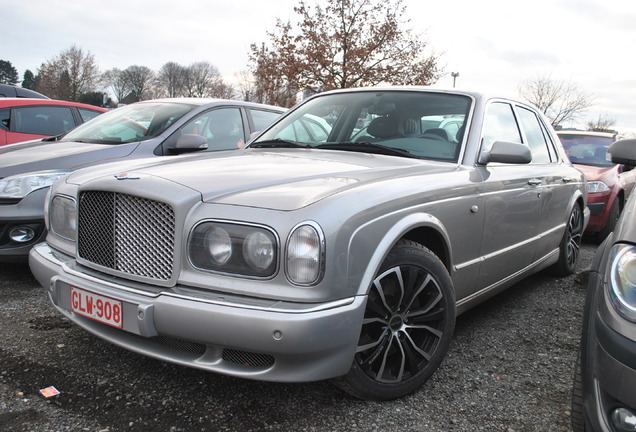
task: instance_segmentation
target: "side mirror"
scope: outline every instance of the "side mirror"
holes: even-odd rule
[[[206,150],[208,147],[208,143],[207,139],[200,135],[194,134],[184,134],[178,138],[174,146],[169,149],[171,153],[175,154],[179,154],[192,152]]]
[[[485,165],[492,162],[496,162],[510,164],[527,164],[532,161],[532,157],[529,147],[521,143],[502,141],[494,142],[490,151],[485,151],[480,154],[478,162],[481,164]]]
[[[611,156],[611,161],[614,163],[621,164],[633,167],[636,163],[636,139],[625,139],[616,141],[610,145],[608,152]]]

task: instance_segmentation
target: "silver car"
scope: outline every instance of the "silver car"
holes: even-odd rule
[[[49,236],[30,252],[30,267],[58,310],[76,324],[116,345],[162,360],[244,378],[297,382],[329,379],[356,398],[379,400],[398,398],[417,390],[436,370],[448,351],[457,315],[537,271],[550,267],[558,276],[572,273],[577,265],[581,235],[589,217],[584,177],[568,160],[553,130],[540,113],[526,103],[469,92],[433,90],[425,87],[346,89],[319,94],[299,104],[242,150],[125,164],[110,164],[74,172],[53,185],[47,207]]]
[[[52,182],[74,170],[102,163],[161,156],[171,156],[194,151],[235,149],[246,142],[253,133],[265,128],[284,112],[284,108],[231,100],[183,98],[179,99],[164,99],[140,102],[110,111],[64,135],[0,147],[0,261],[27,261],[29,251],[33,245],[44,240],[46,235],[43,212],[45,197]]]

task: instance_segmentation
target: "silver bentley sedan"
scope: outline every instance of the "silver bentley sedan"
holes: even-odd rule
[[[471,92],[435,90],[425,87],[393,87],[340,90],[318,94],[300,103],[243,148],[234,152],[200,153],[181,157],[101,165],[71,173],[53,184],[46,210],[48,238],[30,251],[30,266],[58,311],[85,330],[129,350],[166,361],[249,379],[298,382],[331,379],[340,389],[360,399],[385,400],[398,398],[418,390],[441,364],[448,350],[457,316],[534,272],[546,269],[557,276],[571,274],[577,266],[581,236],[589,218],[585,178],[567,158],[553,129],[539,111],[523,102]]]

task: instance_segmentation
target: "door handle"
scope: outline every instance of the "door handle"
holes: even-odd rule
[[[574,181],[577,180],[571,177],[565,177],[561,180],[565,183],[569,183]]]
[[[528,184],[533,186],[537,186],[542,184],[542,181],[539,179],[529,179],[528,182]]]

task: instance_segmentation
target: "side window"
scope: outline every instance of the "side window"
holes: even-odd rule
[[[511,105],[507,103],[497,102],[488,106],[482,133],[482,150],[489,151],[495,141],[505,141],[522,143],[521,137],[515,117]]]
[[[196,134],[205,137],[208,141],[208,150],[219,150],[234,149],[242,147],[245,142],[243,123],[240,108],[222,108],[205,112],[194,119],[184,126],[180,131],[180,135],[187,134]]]
[[[545,123],[541,122],[541,128],[547,140],[548,144],[548,151],[550,155],[551,161],[556,162],[559,160],[558,152],[555,146],[555,143],[549,132],[546,129]]]
[[[83,108],[78,108],[78,110],[82,119],[82,122],[85,122],[94,118],[103,113],[101,113],[101,112]]]
[[[528,142],[527,142],[532,154],[532,163],[539,164],[552,162],[551,160],[545,135],[538,118],[534,112],[522,107],[517,107],[520,118],[520,121],[524,130]]]
[[[325,119],[315,115],[309,114],[305,114],[280,132],[276,137],[281,139],[306,143],[322,143],[326,142],[332,127]]]
[[[0,129],[7,131],[10,129],[10,109],[8,108],[3,108],[5,109],[0,109]]]
[[[57,135],[66,132],[75,127],[71,110],[67,107],[45,106],[36,106],[32,107],[22,107],[14,108],[14,118],[11,126],[12,132],[38,134],[39,135]]]
[[[259,110],[253,109],[249,109],[251,114],[254,125],[254,132],[263,130],[277,119],[281,114],[276,112]]]

